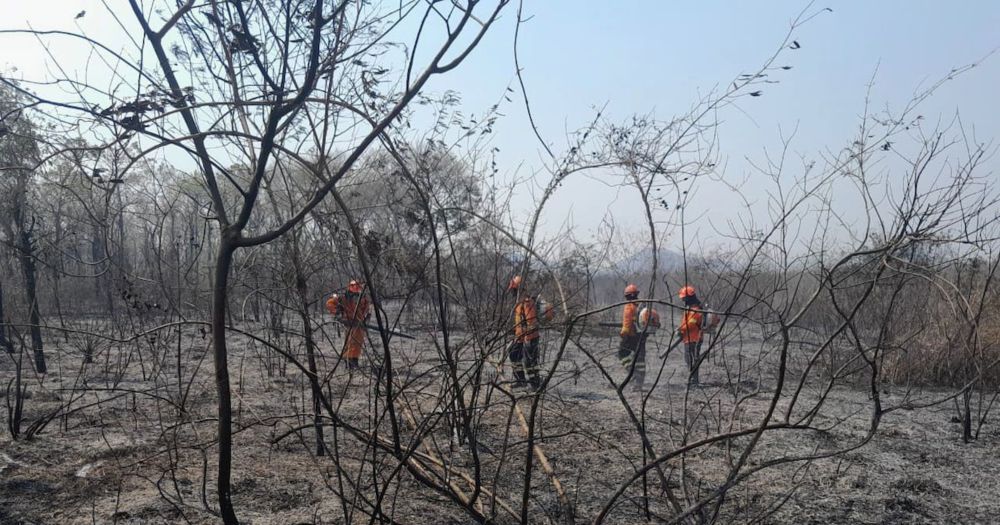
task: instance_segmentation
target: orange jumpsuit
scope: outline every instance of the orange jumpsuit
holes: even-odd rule
[[[338,316],[347,329],[347,333],[343,357],[350,360],[356,360],[360,358],[365,341],[367,331],[364,323],[369,314],[369,303],[365,297],[348,293],[344,297],[337,299],[332,298],[327,301],[326,305],[331,314]]]
[[[633,388],[639,390],[643,388],[645,375],[645,358],[646,340],[649,334],[641,329],[639,323],[639,302],[633,301],[624,305],[622,323],[620,331],[621,340],[617,356],[626,370],[633,371]]]
[[[696,343],[701,341],[703,316],[699,305],[692,305],[684,312],[679,328],[683,343]]]
[[[620,331],[620,336],[624,338],[634,336],[638,333],[638,314],[639,310],[638,303],[634,302],[629,302],[624,306],[621,330]]]
[[[684,357],[690,373],[688,382],[690,386],[699,384],[699,369],[702,358],[700,351],[702,335],[703,312],[702,314],[700,304],[693,304],[688,306],[689,310],[685,311],[682,317],[681,323],[678,329],[685,347]]]
[[[539,337],[537,307],[534,299],[530,297],[524,297],[521,302],[515,306],[514,315],[515,341],[521,343],[529,342]]]
[[[540,384],[540,379],[538,375],[539,353],[539,325],[537,304],[534,298],[526,296],[514,307],[514,325],[515,341],[508,351],[514,374],[518,384],[530,383],[533,388],[537,389]]]

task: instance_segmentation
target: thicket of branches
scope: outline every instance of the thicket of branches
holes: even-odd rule
[[[130,3],[129,13],[118,13],[137,47],[120,53],[83,34],[33,32],[42,43],[63,37],[91,47],[109,70],[105,85],[58,77],[65,89],[53,92],[41,79],[3,79],[0,88],[3,262],[0,292],[8,432],[14,440],[108,424],[102,408],[118,407],[137,433],[153,435],[157,453],[140,461],[137,475],[155,486],[179,517],[237,522],[242,504],[232,482],[260,475],[233,437],[261,430],[271,446],[309,455],[345,521],[407,522],[408,511],[487,522],[656,520],[707,523],[741,512],[761,520],[778,510],[794,487],[763,501],[735,489],[768,468],[801,470],[865,446],[892,412],[953,402],[967,441],[978,437],[994,400],[998,381],[997,194],[982,167],[994,149],[967,136],[960,121],[928,124],[918,110],[937,84],[897,112],[864,113],[843,146],[809,160],[795,159],[789,137],[782,152],[755,166],[754,184],[771,188],[767,202],[747,202],[742,224],[713,225],[727,241],[709,250],[691,238],[690,196],[705,181],[721,178],[718,112],[751,96],[788,69],[782,61],[799,46],[790,36],[815,13],[802,13],[772,57],[672,119],[641,115],[618,123],[599,112],[559,150],[536,128],[545,167],[531,180],[541,188],[528,219],[512,206],[489,142],[500,104],[476,118],[461,115],[455,94],[424,94],[429,78],[455,72],[501,15],[523,17],[508,1],[366,3],[276,0]],[[636,267],[624,267],[613,220],[594,239],[539,228],[547,207],[568,179],[586,175],[630,190],[649,227],[634,236],[652,257]],[[634,378],[595,333],[618,313],[620,285],[635,280],[665,317],[664,359],[651,360],[653,383],[639,395],[625,388]],[[516,273],[560,309],[547,329],[542,391],[527,397],[512,391],[504,378],[513,303],[505,284]],[[678,285],[694,281],[723,321],[702,355],[714,378],[703,389],[671,388],[686,381],[667,372],[670,333],[683,308],[673,298]],[[324,299],[353,277],[365,281],[374,308],[366,374],[348,375],[338,356],[344,336],[323,309]],[[566,390],[584,375],[609,397],[626,424],[595,430]],[[828,402],[833,391],[861,388],[869,393],[867,405],[847,417]],[[249,399],[264,378],[286,378],[267,387],[294,400],[279,409]],[[34,410],[28,389],[59,393],[55,410]],[[677,266],[657,261],[663,246],[683,252]],[[864,433],[837,432],[864,410]],[[525,82],[519,76],[520,100],[530,115]],[[348,402],[361,391],[365,411]],[[885,387],[903,393],[884,402]]]

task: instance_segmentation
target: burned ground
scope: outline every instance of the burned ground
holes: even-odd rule
[[[213,506],[214,386],[205,343],[196,332],[183,336],[182,364],[190,384],[183,385],[185,414],[179,418],[172,392],[178,392],[167,354],[156,357],[150,347],[136,346],[128,364],[114,353],[128,351],[129,345],[106,345],[89,366],[66,344],[44,382],[29,381],[26,423],[64,407],[41,432],[29,439],[0,441],[0,523],[213,523],[218,519],[204,509]],[[720,522],[813,523],[895,523],[990,522],[1000,511],[1000,488],[993,481],[1000,472],[995,452],[1000,434],[988,424],[979,441],[964,445],[950,404],[890,412],[870,442],[863,443],[871,418],[869,392],[840,384],[830,392],[820,417],[830,431],[783,430],[766,433],[746,464],[748,469],[776,459],[860,446],[841,455],[782,464],[761,471],[732,488],[717,518]],[[372,498],[386,498],[387,518],[402,523],[468,523],[471,518],[441,494],[431,491],[405,472],[392,483],[383,482],[395,463],[387,454],[344,429],[327,426],[326,444],[334,457],[314,457],[308,386],[295,368],[279,366],[263,348],[244,339],[233,347],[235,406],[234,502],[243,520],[253,523],[316,523],[369,522],[370,516],[350,508]],[[644,462],[639,438],[615,391],[580,348],[568,348],[540,404],[535,435],[572,504],[577,523],[591,522],[611,495]],[[738,348],[722,348],[706,362],[702,387],[687,389],[682,356],[674,350],[663,362],[655,355],[666,346],[658,339],[650,347],[650,380],[661,373],[642,410],[641,394],[625,388],[622,393],[645,421],[653,447],[661,454],[687,442],[725,431],[759,424],[774,390],[765,355],[756,380],[727,381],[725,370]],[[505,386],[480,396],[475,440],[481,468],[483,512],[499,523],[515,522],[519,511],[526,444]],[[425,436],[430,450],[457,471],[474,473],[472,453],[453,439],[437,401],[441,374],[436,351],[425,341],[396,343],[396,382],[402,393],[396,405],[398,420],[435,428]],[[369,369],[351,376],[338,367],[326,390],[343,422],[387,437],[391,431],[381,402],[385,394]],[[691,497],[722,482],[746,437],[703,446],[667,465],[686,473],[667,480],[673,490]],[[546,474],[534,472],[529,510],[532,522],[564,522],[565,514]],[[629,487],[610,513],[608,523],[646,522],[640,482]],[[581,345],[620,379],[612,337],[585,337]],[[670,511],[655,475],[648,476],[650,518],[655,521]],[[887,384],[881,399],[888,406],[915,394]],[[547,367],[558,349],[558,333],[546,334]],[[321,370],[332,371],[337,360],[327,345]],[[13,374],[10,358],[0,363],[5,384]],[[517,401],[526,412],[530,407],[530,394],[517,392]],[[484,368],[486,384],[496,381],[492,363]],[[412,425],[404,424],[404,444],[414,436]],[[923,392],[921,397],[945,396],[947,392]],[[372,474],[373,457],[384,469]],[[734,410],[733,400],[751,395]]]

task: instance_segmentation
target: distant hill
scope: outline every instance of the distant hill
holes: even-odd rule
[[[622,297],[622,287],[629,282],[637,284],[641,287],[647,287],[653,264],[653,251],[648,247],[628,255],[611,264],[610,268],[597,274],[591,284],[592,300],[599,304],[620,301]],[[675,273],[683,269],[683,257],[680,253],[667,249],[660,249],[657,257],[658,275],[657,282],[662,283],[665,274]],[[670,293],[660,284],[656,295],[661,299],[669,297]]]
[[[623,258],[613,265],[619,272],[635,274],[649,273],[652,269],[653,263],[653,250],[648,247]],[[683,268],[683,257],[680,253],[667,249],[659,249],[657,256],[658,273],[669,272]]]

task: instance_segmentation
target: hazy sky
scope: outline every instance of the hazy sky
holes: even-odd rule
[[[609,116],[622,118],[634,113],[652,113],[663,119],[686,112],[701,95],[743,72],[751,71],[772,53],[783,38],[791,19],[808,4],[803,2],[645,1],[525,0],[525,14],[532,19],[522,27],[521,54],[528,91],[541,130],[560,150],[565,143],[565,132],[582,126],[593,114],[593,107],[607,104]],[[1000,2],[987,0],[958,2],[853,0],[813,4],[815,11],[828,5],[834,10],[809,22],[795,34],[802,47],[780,61],[795,68],[782,74],[781,84],[763,86],[764,93],[724,112],[720,136],[727,177],[737,181],[748,175],[746,157],[759,158],[764,148],[776,148],[780,130],[798,129],[793,149],[808,157],[848,145],[857,126],[868,82],[875,73],[874,105],[900,107],[922,86],[1000,47]],[[480,113],[498,100],[515,79],[511,43],[516,4],[459,71],[431,82],[431,91],[456,90],[462,94],[465,113]],[[997,94],[1000,90],[1000,54],[946,86],[921,111],[929,121],[959,112],[981,141],[1000,137]],[[96,0],[0,0],[4,7],[3,28],[23,27],[26,21],[37,29],[72,29],[76,23],[97,37],[121,32]],[[559,192],[545,220],[550,229],[564,222],[569,213],[583,231],[592,228],[610,205],[619,223],[637,228],[641,225],[634,195],[578,179]],[[539,147],[528,129],[519,97],[496,128],[495,146],[499,147],[503,169],[528,174],[539,165]],[[18,67],[27,77],[44,73],[47,56],[29,39],[3,36],[0,64]],[[705,184],[689,207],[690,213],[723,217],[739,202],[722,187]],[[54,48],[60,56],[85,71],[87,56],[80,47]],[[124,0],[107,0],[126,20],[130,14]],[[72,17],[83,9],[89,14],[77,22]],[[528,202],[524,190],[519,205]]]
[[[549,1],[526,3],[533,18],[522,29],[522,60],[533,110],[546,137],[561,145],[565,130],[582,126],[593,113],[589,108],[607,103],[610,115],[622,116],[652,111],[661,118],[683,113],[704,93],[740,73],[751,71],[774,51],[805,2],[682,2],[648,1],[595,2]],[[759,158],[763,148],[777,149],[780,129],[787,134],[798,126],[794,149],[807,157],[826,150],[836,151],[852,141],[864,104],[867,84],[876,74],[872,100],[876,107],[900,107],[920,88],[946,75],[951,68],[977,60],[1000,46],[1000,1],[948,2],[898,0],[831,2],[833,11],[810,21],[795,34],[802,47],[779,61],[795,68],[782,74],[781,84],[764,86],[761,98],[744,98],[737,109],[725,110],[720,134],[722,153],[728,159],[726,176],[736,181],[748,173],[744,157]],[[996,57],[944,87],[921,111],[929,121],[959,112],[982,141],[999,137],[1000,55]],[[457,80],[448,79],[449,86],[464,92],[468,106],[485,106],[495,100],[497,90],[483,87],[507,85],[513,72],[509,33],[495,32]],[[582,180],[565,188],[547,215],[549,224],[559,224],[571,208],[576,223],[586,228],[610,203],[619,222],[640,226],[634,193],[595,190],[592,182]],[[512,117],[500,127],[498,142],[510,164],[522,158],[529,161],[538,159],[533,136],[526,130],[521,111],[512,111]],[[739,202],[722,187],[705,184],[689,207],[689,213],[725,216]]]

